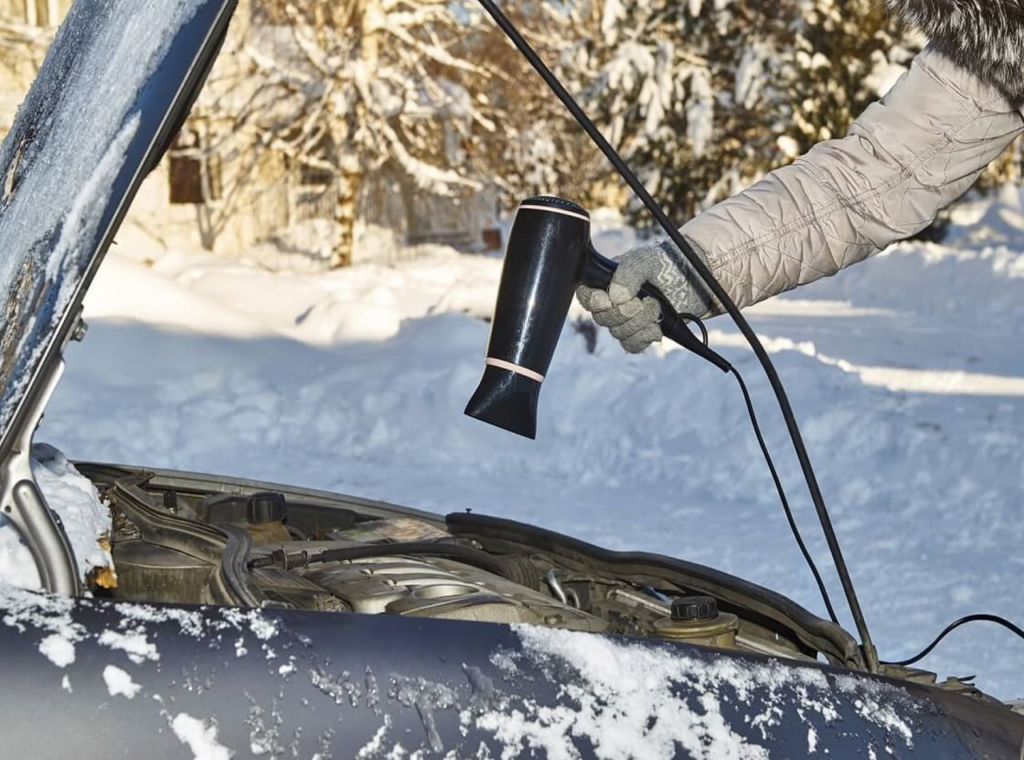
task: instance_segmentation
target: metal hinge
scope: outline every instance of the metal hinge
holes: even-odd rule
[[[61,353],[49,366],[23,425],[19,431],[9,455],[0,465],[0,509],[21,534],[30,549],[38,571],[42,587],[48,592],[68,596],[78,595],[81,589],[75,556],[60,519],[49,507],[35,480],[32,470],[31,455],[33,438],[48,403],[64,371],[65,364]],[[80,318],[70,336],[84,336],[84,323]]]

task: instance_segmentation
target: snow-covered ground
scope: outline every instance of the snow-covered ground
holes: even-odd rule
[[[593,354],[568,326],[542,394],[538,441],[528,442],[468,419],[461,413],[481,373],[487,323],[501,260],[433,248],[338,272],[269,271],[251,263],[178,253],[156,253],[120,245],[105,263],[87,302],[88,338],[68,351],[69,368],[38,436],[75,458],[190,469],[319,487],[444,512],[468,509],[541,524],[607,547],[663,552],[717,567],[783,592],[819,614],[823,607],[787,527],[734,382],[684,352],[665,347],[638,357],[627,356],[603,333]],[[964,206],[945,245],[906,244],[839,277],[751,311],[790,392],[870,624],[884,658],[898,659],[917,651],[951,619],[980,610],[1024,620],[1024,509],[1024,253],[1020,208],[1012,204]],[[746,376],[803,529],[840,609],[842,597],[775,404],[752,356],[729,323],[711,321],[712,340]],[[1024,643],[995,627],[980,625],[955,634],[923,664],[956,676],[978,675],[980,685],[1002,697],[1024,696]],[[633,234],[609,228],[598,243],[609,254],[627,249]]]

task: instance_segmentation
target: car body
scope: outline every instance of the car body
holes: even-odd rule
[[[1024,742],[1024,717],[955,678],[936,686],[935,674],[893,666],[872,675],[855,638],[779,594],[709,568],[664,556],[607,551],[540,528],[477,514],[440,515],[296,487],[145,468],[82,463],[77,467],[110,506],[115,583],[81,577],[66,533],[35,482],[30,461],[32,435],[59,374],[66,341],[82,336],[80,302],[140,183],[175,135],[207,74],[234,10],[233,0],[77,0],[0,152],[4,191],[0,219],[5,251],[0,262],[0,477],[2,508],[32,550],[44,591],[0,588],[1,746],[6,756],[62,757],[584,757],[789,758],[821,753],[834,757],[1020,758]],[[695,622],[679,602],[701,596],[715,601]]]

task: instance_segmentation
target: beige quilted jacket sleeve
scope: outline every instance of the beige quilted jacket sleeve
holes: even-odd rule
[[[832,274],[928,227],[938,212],[969,190],[985,166],[999,156],[1024,129],[1023,116],[1001,93],[934,51],[926,50],[882,101],[871,105],[856,122],[846,138],[819,144],[793,164],[776,171],[752,187],[692,219],[681,231],[705,252],[713,272],[741,308]]]

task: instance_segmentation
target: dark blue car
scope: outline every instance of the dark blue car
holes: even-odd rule
[[[71,542],[35,482],[30,459],[32,436],[60,373],[64,346],[84,333],[79,314],[83,296],[143,177],[171,142],[205,78],[234,10],[234,0],[76,0],[0,153],[0,506],[31,549],[45,593],[0,586],[0,758],[183,758],[642,758],[1022,758],[1024,716],[956,679],[939,684],[934,674],[891,665],[871,675],[857,641],[843,629],[767,589],[683,560],[649,554],[612,552],[532,526],[475,514],[440,515],[294,487],[134,467],[79,464],[111,509],[116,584],[95,574],[81,579]]]

